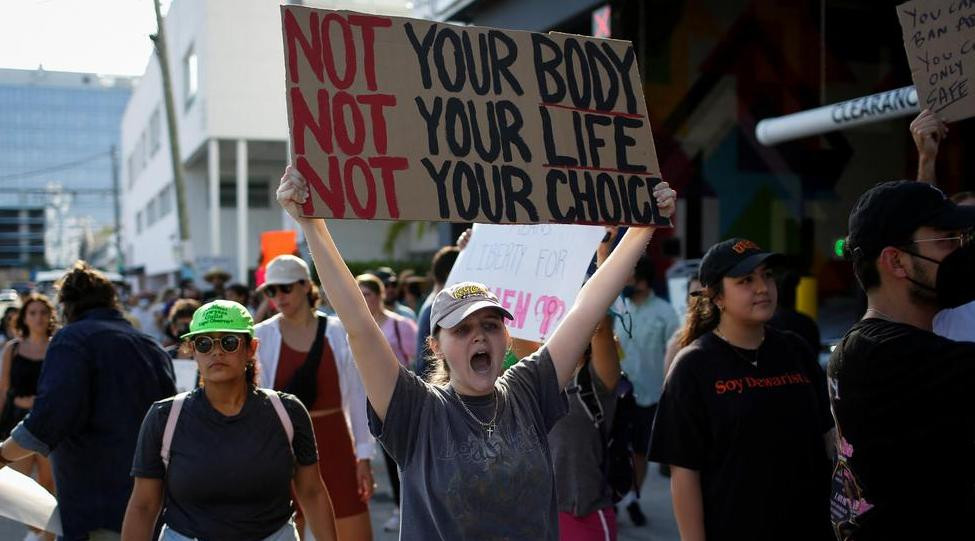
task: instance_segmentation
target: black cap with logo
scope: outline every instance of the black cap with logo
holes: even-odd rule
[[[975,207],[959,206],[949,200],[938,188],[922,182],[904,180],[879,184],[862,194],[850,213],[847,249],[854,257],[876,258],[886,246],[901,246],[911,243],[913,233],[920,227],[926,226],[949,231],[975,227]]]
[[[763,251],[759,246],[750,240],[739,238],[732,238],[713,245],[704,256],[701,262],[699,270],[699,276],[702,286],[711,287],[717,284],[724,276],[735,278],[749,274],[761,264],[777,265],[783,262],[784,257],[780,254]]]

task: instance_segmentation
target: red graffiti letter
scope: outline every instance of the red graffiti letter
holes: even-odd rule
[[[296,42],[300,44],[303,56],[308,63],[319,82],[323,82],[322,46],[318,21],[318,16],[316,12],[311,12],[310,16],[309,27],[311,34],[310,39],[303,34],[301,28],[290,9],[285,9],[284,14],[284,29],[288,50],[288,58],[290,75],[292,83],[299,83],[298,61]]]
[[[345,163],[343,172],[345,189],[348,195],[348,199],[353,211],[358,218],[367,219],[371,219],[375,217],[377,206],[375,180],[371,170],[363,159],[358,156],[354,156],[347,159]],[[364,205],[360,202],[354,181],[353,174],[353,168],[357,168],[361,170],[364,176],[366,191],[366,200]]]
[[[340,91],[333,97],[332,102],[333,109],[332,114],[334,125],[334,132],[339,148],[348,155],[356,155],[362,152],[365,141],[365,134],[364,119],[358,105],[350,94]],[[346,120],[346,114],[342,108],[348,108],[351,112],[351,120],[354,131],[354,136],[350,137]]]
[[[298,170],[329,208],[335,218],[344,218],[345,206],[339,167],[338,158],[334,156],[328,156],[329,176],[329,187],[325,186],[321,178],[304,157],[299,156],[296,165]],[[315,215],[315,208],[310,196],[303,207],[304,214]]]
[[[350,15],[349,20],[351,24],[361,27],[362,36],[364,48],[364,68],[369,91],[375,91],[377,87],[375,72],[374,37],[374,28],[386,27],[390,27],[392,23],[390,19],[375,16],[359,15]]]
[[[348,21],[336,13],[329,13],[323,17],[321,26],[324,60],[324,68],[333,84],[340,89],[346,89],[354,82],[356,71],[356,58],[353,37]],[[345,57],[345,70],[343,78],[338,77],[335,61],[335,54],[329,30],[331,21],[337,22],[340,26]]]
[[[388,211],[391,218],[398,218],[399,214],[394,171],[404,170],[408,169],[408,160],[403,157],[392,157],[382,156],[380,157],[374,157],[369,159],[369,165],[380,169]]]
[[[296,155],[305,154],[305,130],[310,130],[321,149],[328,153],[332,153],[332,142],[331,119],[328,90],[319,88],[317,95],[318,116],[316,121],[299,87],[292,87],[290,90],[292,107],[292,135]]]
[[[376,150],[380,154],[385,154],[387,151],[387,132],[385,119],[382,107],[391,107],[396,105],[396,96],[389,94],[368,94],[356,96],[357,102],[369,106],[369,111],[374,145]]]

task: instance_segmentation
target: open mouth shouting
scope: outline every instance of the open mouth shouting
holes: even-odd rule
[[[471,356],[470,365],[473,372],[477,374],[490,374],[492,369],[491,359],[486,349],[482,349],[477,351]]]

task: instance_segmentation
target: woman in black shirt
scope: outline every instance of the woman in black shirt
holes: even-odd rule
[[[693,299],[681,343],[682,349],[675,360],[658,407],[651,441],[650,460],[672,466],[672,503],[683,540],[724,539],[779,540],[831,539],[828,507],[830,466],[825,443],[832,425],[824,377],[810,348],[796,335],[779,331],[765,325],[775,312],[777,291],[769,266],[781,256],[761,251],[751,240],[733,239],[714,245],[703,258],[699,276],[704,289]]]
[[[295,396],[257,387],[256,351],[258,346],[252,317],[243,305],[218,299],[199,308],[195,313],[188,332],[179,338],[190,341],[204,384],[199,388],[153,404],[142,424],[132,469],[135,485],[124,517],[122,541],[150,541],[161,509],[164,525],[161,541],[185,541],[195,539],[215,541],[298,541],[298,536],[293,523],[292,489],[317,540],[336,540],[333,508],[319,471],[314,435],[309,414]]]

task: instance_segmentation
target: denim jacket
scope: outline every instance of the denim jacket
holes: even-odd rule
[[[98,307],[83,313],[79,319],[57,332],[49,345],[38,384],[38,392],[31,412],[12,432],[13,439],[22,446],[51,458],[58,492],[59,506],[65,540],[88,539],[88,532],[100,529],[120,531],[123,517],[132,488],[129,472],[142,420],[153,402],[175,394],[175,379],[170,358],[150,337],[133,328],[118,310]]]

